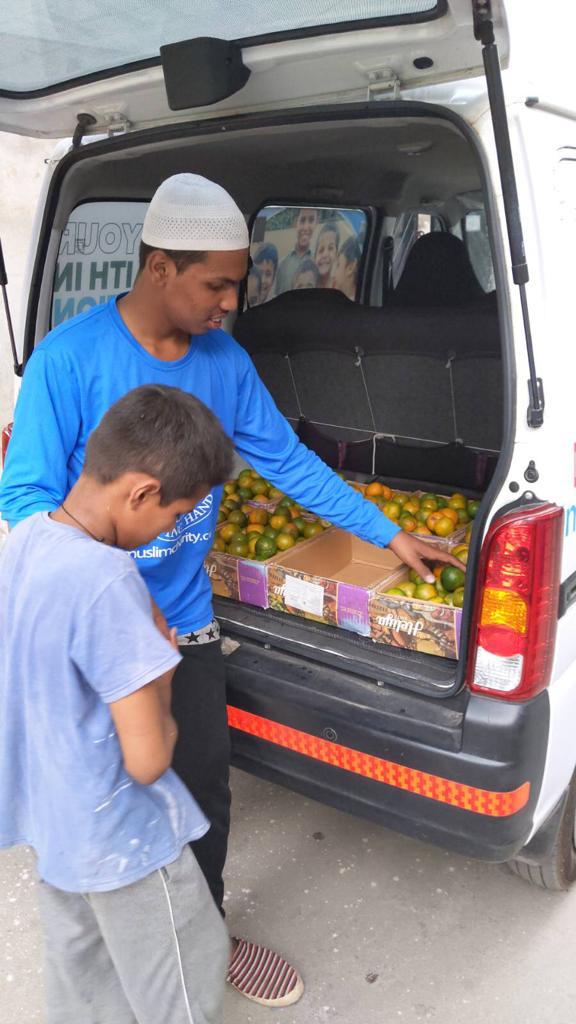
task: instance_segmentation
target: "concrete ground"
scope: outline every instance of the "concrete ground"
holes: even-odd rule
[[[372,826],[237,771],[233,773],[233,826],[227,872],[227,914],[232,933],[276,945],[302,969],[308,988],[300,1004],[277,1012],[253,1005],[231,991],[227,992],[225,1024],[414,1024],[426,1021],[447,1024],[574,1024],[576,1013],[576,975],[573,966],[576,935],[575,894],[553,894],[534,889],[496,867],[476,863]],[[32,857],[22,849],[0,853],[0,972],[0,1019],[3,1024],[42,1024],[41,958]]]
[[[533,889],[496,867],[475,863],[382,830],[235,771],[233,778],[234,820],[227,871],[227,908],[231,932],[276,945],[302,969],[308,989],[300,1005],[280,1011],[261,1009],[229,991],[226,1004],[226,1024],[385,1024],[429,1021],[440,1024],[574,1024],[576,1017],[576,976],[573,965],[576,936],[576,894],[551,894]],[[32,858],[26,850],[0,852],[0,1024],[40,1024],[42,1020],[41,959]],[[43,160],[54,146],[0,135],[0,229],[9,275],[9,290],[18,329],[23,268]],[[11,415],[13,383],[6,333],[0,315],[0,425]]]

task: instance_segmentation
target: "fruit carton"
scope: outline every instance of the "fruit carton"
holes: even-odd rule
[[[384,592],[389,586],[382,586],[371,598],[369,611],[371,636],[377,642],[444,657],[457,658],[459,652],[462,615],[462,609],[408,597],[389,595]],[[405,566],[403,571],[395,581],[396,585],[409,580],[408,571]]]
[[[285,553],[274,558],[268,573],[269,604],[271,608],[350,630],[365,636],[370,636],[369,604],[371,596],[377,589],[391,586],[405,571],[405,567],[393,552],[367,543],[342,530],[332,529]]]
[[[209,577],[214,595],[239,601],[265,609],[268,608],[268,568],[273,559],[265,561],[258,561],[242,558],[229,553],[212,550],[207,556],[204,564]]]

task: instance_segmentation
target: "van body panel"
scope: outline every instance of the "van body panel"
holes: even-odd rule
[[[326,28],[310,36],[295,32],[267,43],[265,22],[254,27],[251,36],[258,37],[258,45],[251,45],[250,38],[240,40],[242,60],[252,74],[241,91],[209,107],[193,108],[194,118],[200,118],[324,102],[358,100],[373,90],[379,95],[432,83],[462,80],[482,73],[481,49],[474,36],[472,3],[468,0],[449,0],[439,5],[440,16],[428,20],[426,14],[404,23],[362,28],[362,20],[348,24],[348,31]],[[0,62],[0,129],[47,138],[68,136],[75,129],[78,113],[87,113],[95,120],[89,131],[136,129],[191,119],[191,109],[177,113],[169,109],[159,56],[143,61],[134,38],[134,60],[147,65],[131,71],[130,58],[124,60],[123,67],[89,73],[64,83],[55,78],[39,89],[3,88]],[[503,64],[508,62],[508,41],[505,0],[492,0],[493,17]],[[40,37],[33,41],[41,59],[45,46],[48,66],[52,61],[52,51],[57,42]],[[223,19],[216,19],[213,31],[200,34],[216,36],[223,30]],[[82,4],[75,5],[75,15],[81,20]],[[8,67],[16,86],[19,81],[9,62]],[[173,38],[158,39],[158,47]],[[101,32],[110,31],[103,22]]]
[[[464,855],[502,862],[519,852],[530,834],[548,740],[548,695],[523,704],[506,704],[489,698],[470,696],[441,701],[412,695],[406,701],[392,690],[358,682],[356,703],[349,700],[349,675],[247,642],[228,658],[228,698],[233,741],[234,764],[338,807],[426,841],[439,843]],[[481,813],[450,804],[451,797],[440,788],[440,798],[418,793],[419,777],[413,782],[410,771],[451,780],[484,793],[512,793],[529,782],[530,790],[526,802],[516,813],[501,813],[484,796],[473,806],[491,808],[493,812]],[[372,760],[403,767],[407,773],[385,783],[367,775],[372,769]],[[269,739],[245,731],[234,709],[239,709],[256,718],[259,727]],[[282,729],[294,732],[301,750],[287,748]],[[349,753],[348,768],[340,767],[341,747]]]

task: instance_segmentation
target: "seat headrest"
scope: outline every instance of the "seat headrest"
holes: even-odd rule
[[[337,289],[301,289],[285,292],[266,303],[244,310],[236,321],[233,337],[250,352],[263,347],[269,351],[278,350],[291,351],[300,337],[304,348],[307,343],[302,339],[318,336],[320,324],[322,337],[336,335],[342,331],[343,321],[352,317],[352,322],[356,323],[355,317],[359,306]]]
[[[390,296],[389,305],[414,307],[423,306],[431,307],[464,305],[482,299],[485,294],[476,277],[464,244],[457,236],[444,232],[432,232],[421,237],[414,244],[408,256],[400,281]]]

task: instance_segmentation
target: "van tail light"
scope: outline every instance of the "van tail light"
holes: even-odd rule
[[[12,422],[2,429],[1,438],[1,466],[3,467],[5,463],[6,455],[9,442],[12,432]]]
[[[526,700],[542,690],[549,684],[554,654],[559,602],[560,568],[562,545],[563,510],[558,506],[543,504],[531,508],[507,513],[491,525],[481,553],[467,676],[467,684],[471,690],[510,700]]]

